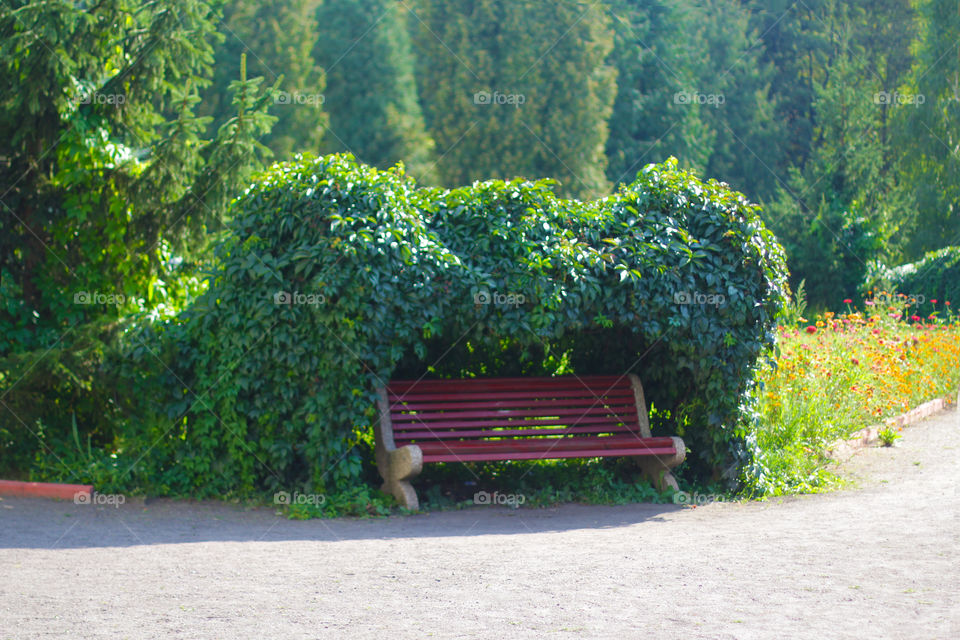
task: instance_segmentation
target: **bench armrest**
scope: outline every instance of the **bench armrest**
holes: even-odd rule
[[[381,490],[394,496],[400,505],[416,511],[419,507],[418,497],[409,480],[419,474],[422,469],[422,451],[418,445],[408,445],[397,449],[394,438],[388,397],[384,386],[376,389],[377,397],[377,405],[380,415],[374,427],[375,437],[375,456],[379,473],[384,481]]]

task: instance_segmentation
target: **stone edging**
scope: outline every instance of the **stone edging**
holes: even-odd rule
[[[845,461],[861,449],[876,444],[878,440],[878,433],[882,428],[902,427],[914,424],[949,407],[951,403],[950,396],[943,398],[938,398],[922,404],[907,412],[898,416],[888,419],[882,424],[870,426],[852,434],[849,438],[836,441],[829,447],[827,456],[836,461]],[[956,404],[960,407],[960,390],[958,390]]]

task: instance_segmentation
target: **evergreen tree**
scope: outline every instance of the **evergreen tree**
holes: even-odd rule
[[[65,444],[73,424],[96,445],[110,440],[120,397],[132,392],[103,380],[99,367],[124,315],[145,311],[158,316],[177,310],[199,286],[190,259],[202,260],[206,232],[220,227],[229,199],[239,191],[266,151],[257,141],[272,125],[261,80],[240,77],[230,85],[233,114],[210,141],[201,138],[209,122],[195,115],[199,89],[209,83],[218,16],[211,3],[194,0],[104,0],[95,4],[15,2],[0,4],[0,185],[0,394],[0,468],[26,468],[46,436]]]
[[[706,175],[726,181],[755,201],[766,200],[774,195],[783,176],[781,168],[783,162],[773,141],[782,138],[785,129],[775,116],[775,104],[770,96],[770,87],[773,77],[773,67],[763,59],[763,45],[751,24],[751,17],[744,5],[726,0],[706,0],[702,10],[702,38],[706,47],[708,64],[703,67],[698,85],[702,91],[723,95],[723,102],[713,107],[702,107],[704,119],[713,132],[713,144],[705,170]]]
[[[845,38],[844,53],[868,75],[888,91],[899,84],[910,65],[909,43],[915,32],[915,13],[909,0],[861,0],[843,5],[848,9],[843,18],[836,18],[836,3],[832,0],[809,0],[799,3],[788,0],[766,0],[749,4],[754,25],[763,42],[761,62],[771,63],[770,93],[774,108],[776,128],[764,141],[769,157],[768,166],[784,181],[791,166],[802,170],[815,148],[815,132],[817,121],[814,107],[818,91],[828,80],[830,66],[836,55],[839,38]],[[883,107],[880,125],[881,141],[885,146],[890,139],[886,111]],[[890,155],[884,162],[888,171],[893,159]]]
[[[882,138],[882,111],[876,98],[881,88],[880,79],[872,72],[870,60],[852,36],[857,21],[835,4],[825,19],[835,40],[829,54],[829,62],[822,71],[823,81],[814,83],[814,127],[810,147],[812,151],[804,166],[793,168],[787,187],[782,187],[778,199],[768,207],[768,219],[786,248],[794,285],[805,279],[809,297],[814,304],[831,305],[854,294],[862,280],[870,262],[895,256],[896,250],[890,242],[909,210],[909,197],[895,180],[895,173],[887,169],[888,146]]]
[[[960,243],[960,34],[960,5],[955,1],[929,0],[921,5],[921,37],[915,47],[916,61],[896,100],[890,99],[896,131],[895,148],[900,151],[903,183],[911,185],[916,204],[916,213],[909,228],[907,254],[910,259],[919,257],[926,251]]]
[[[611,182],[630,182],[644,165],[676,156],[683,166],[703,173],[712,152],[715,133],[706,122],[705,109],[692,101],[700,92],[701,79],[705,76],[704,45],[699,24],[700,11],[692,4],[674,0],[615,0],[610,5],[615,44],[611,59],[617,70],[617,93],[610,122],[610,134],[606,147],[609,163],[607,174]]]
[[[213,117],[213,132],[234,114],[228,91],[229,84],[239,77],[241,55],[245,53],[250,76],[262,76],[271,84],[280,81],[272,110],[277,118],[276,123],[262,141],[281,160],[301,151],[319,152],[327,121],[324,105],[325,95],[325,78],[323,70],[312,59],[312,50],[318,37],[311,0],[229,0],[225,4],[223,18],[217,28],[224,38],[216,49],[213,82],[203,93],[197,110],[201,115]]]
[[[418,1],[411,23],[419,66],[418,87],[429,131],[437,145],[439,177],[444,184],[454,185],[485,178],[548,177],[560,179],[562,194],[591,197],[608,192],[604,147],[608,134],[607,124],[615,93],[615,70],[605,63],[614,42],[601,6],[561,0],[546,9],[540,2],[493,0]]]
[[[323,143],[326,152],[350,151],[362,161],[383,168],[402,160],[411,174],[427,182],[434,182],[433,142],[427,134],[414,77],[414,60],[407,25],[408,12],[401,5],[385,0],[324,0],[316,11],[319,34],[314,51],[316,62],[327,70],[326,108],[330,116],[330,132]]]
[[[803,169],[811,153],[815,126],[814,104],[818,84],[822,85],[831,46],[827,25],[824,19],[830,0],[806,0],[802,3],[791,0],[753,0],[749,4],[755,29],[764,42],[762,61],[772,64],[774,71],[771,81],[771,93],[776,106],[775,118],[785,129],[780,136],[766,141],[779,160],[773,170],[785,180],[790,166]]]
[[[674,154],[688,168],[727,181],[756,200],[774,193],[780,161],[776,148],[768,141],[783,134],[769,95],[773,68],[763,57],[763,42],[756,37],[750,13],[744,6],[724,0],[706,0],[697,3],[672,0],[615,0],[611,5],[616,45],[611,57],[618,69],[618,92],[611,121],[607,151],[610,163],[607,173],[612,180],[628,180],[645,164]]]

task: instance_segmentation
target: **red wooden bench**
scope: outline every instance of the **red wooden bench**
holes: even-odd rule
[[[424,463],[627,456],[637,456],[643,474],[661,490],[678,487],[670,471],[685,458],[685,445],[679,437],[651,437],[642,386],[633,374],[621,376],[395,381],[378,390],[379,423],[375,430],[377,465],[384,482],[382,490],[395,496],[400,504],[416,510],[420,503],[409,480],[419,474]]]

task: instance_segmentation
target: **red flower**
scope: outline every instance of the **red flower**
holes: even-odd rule
[[[936,304],[937,303],[937,299],[932,299],[931,302],[932,303]]]
[[[853,302],[852,299],[844,299],[844,301],[842,301],[846,304],[851,304]]]
[[[913,315],[909,317],[912,321],[917,322],[921,321],[921,320],[920,316],[917,315]]]
[[[856,358],[851,358],[851,362],[853,365],[857,365],[859,364],[859,360]]]
[[[944,305],[950,306],[951,303],[949,301],[945,301]]]
[[[812,334],[816,333],[817,330],[815,326],[807,326],[805,330],[808,334]]]

